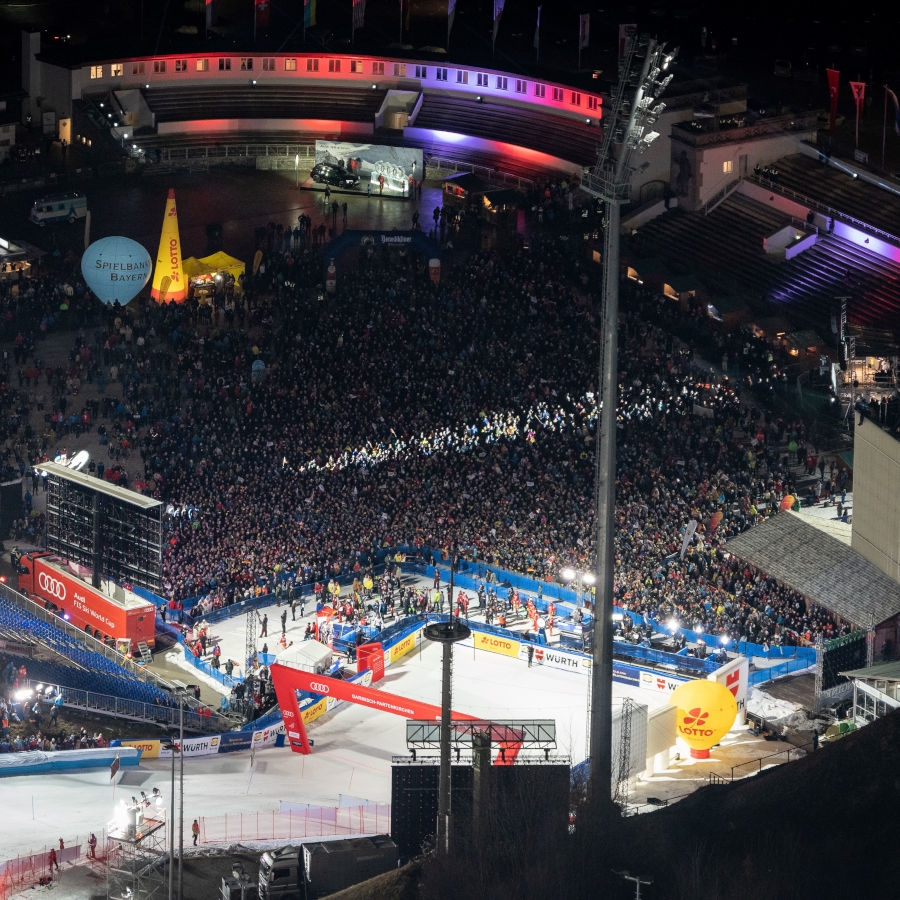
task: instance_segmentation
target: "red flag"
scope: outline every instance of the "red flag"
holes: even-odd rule
[[[854,82],[849,82],[854,97],[856,108],[855,144],[858,148],[859,132],[859,122],[861,109],[864,101],[865,87],[865,82]]]
[[[827,69],[826,72],[829,86],[830,108],[829,132],[833,133],[835,128],[839,83],[839,70]]]
[[[355,35],[356,30],[363,27],[365,18],[366,0],[353,0],[352,9],[352,31]]]

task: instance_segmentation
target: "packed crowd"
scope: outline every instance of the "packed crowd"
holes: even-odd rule
[[[272,227],[264,243],[264,262],[239,297],[218,299],[207,313],[193,303],[147,310],[139,319],[79,305],[79,289],[71,301],[69,320],[77,329],[68,371],[38,374],[57,410],[84,378],[109,396],[80,428],[104,417],[111,458],[139,473],[125,482],[168,503],[165,573],[167,598],[211,608],[229,604],[260,588],[274,591],[279,576],[307,583],[367,567],[381,548],[405,544],[438,549],[456,544],[465,555],[545,579],[555,579],[563,566],[590,566],[598,326],[592,304],[595,274],[570,242],[535,233],[528,246],[503,254],[472,252],[434,285],[422,260],[408,254],[362,247],[357,261],[341,261],[338,294],[326,298],[317,288],[325,262],[319,248],[304,245],[285,252]],[[745,405],[721,371],[704,370],[676,334],[706,328],[700,306],[684,309],[635,283],[624,282],[621,314],[618,457],[617,597],[624,607],[739,637],[789,642],[840,629],[825,612],[726,554],[724,541],[778,510],[782,497],[796,490],[784,444],[806,445],[804,428]],[[57,448],[71,426],[68,417],[42,434],[17,429],[19,460],[35,460]],[[34,310],[6,302],[26,348],[19,364],[40,369],[31,335],[47,325]],[[746,357],[741,378],[779,377],[772,352],[740,352],[740,344],[731,352]],[[693,518],[698,533],[683,559],[678,556],[684,530]],[[254,361],[265,362],[265,375],[253,377]]]

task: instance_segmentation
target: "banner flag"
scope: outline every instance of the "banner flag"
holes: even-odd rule
[[[355,35],[355,31],[364,26],[366,2],[366,0],[353,0],[352,13],[352,31]]]
[[[316,25],[317,21],[316,16],[316,4],[317,0],[303,0],[304,4],[304,12],[303,14],[304,28],[308,28]]]
[[[495,45],[499,30],[500,22],[504,8],[505,0],[494,0],[493,23],[493,33],[492,40]]]
[[[839,86],[839,70],[827,69],[826,71],[829,89],[830,107],[829,132],[833,134],[835,127]]]
[[[885,90],[887,95],[891,100],[894,106],[895,117],[894,124],[895,132],[900,136],[900,103],[896,94],[885,84]]]
[[[174,190],[169,188],[163,224],[152,284],[151,297],[162,305],[171,302],[180,303],[185,300],[187,294],[184,274]]]
[[[864,100],[865,90],[865,82],[855,82],[849,82],[856,106],[855,141],[857,148],[859,141],[859,127],[860,115]]]
[[[691,519],[686,527],[685,534],[682,544],[680,554],[680,558],[684,558],[686,552],[696,530],[699,522],[695,519]]]
[[[448,46],[455,18],[456,4],[457,0],[448,0],[448,17],[447,40]]]
[[[580,15],[579,20],[579,50],[589,46],[590,33],[590,13],[585,13]]]
[[[539,53],[540,41],[540,25],[542,5],[539,5],[537,9],[537,18],[534,36],[533,46]]]

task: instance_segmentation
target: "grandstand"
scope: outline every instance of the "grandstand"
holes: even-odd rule
[[[172,695],[163,681],[136,666],[133,671],[111,657],[119,654],[88,638],[84,642],[52,622],[53,616],[25,598],[4,587],[0,592],[0,636],[10,642],[3,653],[26,666],[29,678],[68,689],[67,704],[127,718],[163,722],[172,720],[173,704]],[[214,717],[201,716],[194,709],[185,709],[185,724],[189,729],[206,731],[223,725]],[[24,656],[16,652],[17,645],[31,646],[31,655]],[[98,649],[89,648],[86,641],[96,644]]]

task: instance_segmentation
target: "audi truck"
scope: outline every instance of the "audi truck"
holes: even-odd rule
[[[111,581],[103,579],[103,590],[95,588],[79,577],[61,560],[47,553],[33,552],[20,557],[18,571],[18,590],[34,601],[59,615],[93,637],[121,648],[126,641],[130,650],[137,651],[139,643],[143,642],[151,649],[155,643],[155,605]]]
[[[328,895],[396,868],[398,861],[398,847],[388,834],[326,841],[316,840],[296,846],[267,851],[261,857],[259,869],[259,900],[311,900]]]

